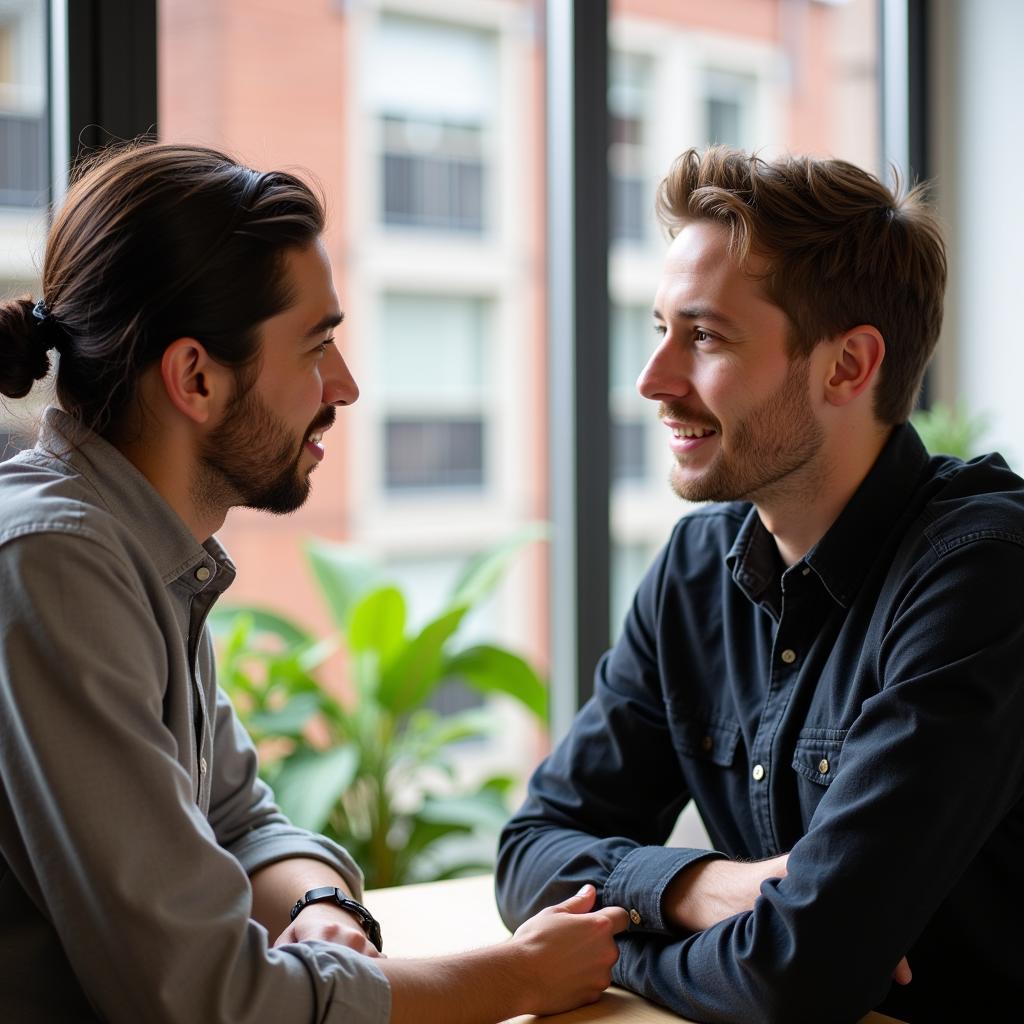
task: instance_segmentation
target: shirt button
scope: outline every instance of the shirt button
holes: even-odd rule
[[[818,769],[819,773],[824,775],[828,773],[830,767],[829,762],[826,758],[822,758],[818,765]]]
[[[629,915],[631,922],[635,925],[640,925],[642,921],[641,914],[634,908],[629,911]]]
[[[207,774],[207,762],[205,757],[201,757],[199,763],[199,768],[201,776]]]
[[[784,649],[781,654],[781,660],[788,665],[793,663],[796,659],[796,653],[791,649]]]
[[[706,752],[711,751],[713,745],[713,741],[710,735],[705,735],[701,741],[701,749]]]
[[[760,764],[756,764],[752,770],[752,776],[755,781],[761,781],[765,776],[765,768]]]
[[[809,575],[810,571],[810,567],[805,567],[802,569],[801,576],[805,576]]]
[[[201,566],[195,570],[195,578],[201,582],[205,582],[211,577],[211,572],[209,568],[205,566]]]

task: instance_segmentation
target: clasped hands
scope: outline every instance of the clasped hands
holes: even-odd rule
[[[666,888],[663,898],[663,913],[666,920],[677,927],[691,931],[704,930],[736,914],[751,910],[760,892],[761,883],[770,878],[783,878],[787,873],[788,854],[782,854],[770,859],[754,862],[742,862],[719,859],[704,860],[685,868]],[[903,957],[893,971],[893,980],[904,986],[911,981],[912,975],[907,958]]]

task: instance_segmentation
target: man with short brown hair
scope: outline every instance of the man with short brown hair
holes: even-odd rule
[[[960,1018],[1024,994],[1014,893],[1024,882],[1020,838],[1024,830],[1024,647],[1024,484],[995,454],[969,463],[927,453],[907,420],[940,329],[946,264],[940,233],[918,190],[901,197],[864,172],[840,161],[788,158],[772,162],[720,148],[682,154],[661,186],[658,211],[673,236],[653,313],[659,342],[637,384],[657,404],[674,460],[670,483],[682,499],[713,503],[684,515],[640,586],[619,641],[597,667],[594,694],[563,741],[533,777],[527,801],[503,833],[498,872],[499,903],[510,924],[588,880],[606,903],[629,907],[632,922],[613,975],[618,982],[699,1021],[850,1021],[877,1007],[908,1021]],[[680,810],[692,799],[707,825],[713,850],[664,848]]]

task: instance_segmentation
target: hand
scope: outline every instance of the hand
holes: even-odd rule
[[[760,892],[761,885],[767,878],[783,878],[787,872],[788,853],[770,859],[756,862],[739,862],[719,859],[701,861],[683,870],[668,886],[663,897],[663,914],[666,920],[676,926],[691,931],[700,931],[742,912],[751,910]]]
[[[355,917],[340,907],[327,902],[310,904],[304,908],[274,942],[275,947],[290,943],[317,939],[325,942],[346,946],[363,955],[371,957],[383,956],[372,944]]]
[[[619,955],[614,936],[629,926],[628,912],[618,907],[607,907],[591,913],[596,900],[596,891],[592,885],[585,885],[578,893],[558,905],[545,909],[521,925],[510,942],[522,953],[523,970],[522,989],[528,996],[528,1003],[523,1012],[538,1014],[554,1014],[596,1001],[611,982],[611,969]]]
[[[909,984],[912,979],[912,973],[907,958],[903,957],[893,972],[892,978],[897,984],[904,985]]]

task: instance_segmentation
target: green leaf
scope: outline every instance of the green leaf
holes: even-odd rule
[[[456,582],[450,602],[451,606],[464,605],[473,608],[490,595],[506,572],[510,563],[525,545],[547,537],[547,529],[544,523],[531,523],[507,540],[471,559]]]
[[[321,833],[333,808],[354,780],[358,766],[357,750],[349,746],[340,746],[324,750],[302,747],[280,763],[274,778],[276,799],[282,810],[296,826]]]
[[[382,674],[379,692],[379,701],[395,715],[400,715],[423,704],[441,681],[442,655],[444,646],[460,625],[468,609],[463,605],[446,612],[425,625],[418,635],[408,642]]]
[[[359,600],[351,611],[347,641],[349,649],[355,653],[370,651],[376,652],[382,665],[388,663],[402,646],[405,640],[406,602],[400,590],[393,586],[385,586],[372,591]]]
[[[482,788],[475,793],[443,797],[427,796],[417,816],[424,823],[454,825],[470,830],[481,829],[496,833],[503,827],[508,817],[508,813],[503,797],[492,789]]]
[[[458,822],[438,822],[428,821],[418,817],[414,822],[412,830],[402,846],[403,859],[409,859],[420,853],[432,844],[445,837],[454,833],[467,833],[471,831],[471,827]]]
[[[447,678],[457,677],[463,680],[466,684],[482,693],[503,693],[514,698],[530,710],[542,721],[548,721],[548,699],[546,687],[532,667],[521,657],[505,649],[490,645],[479,645],[467,649],[446,660],[442,670],[443,676]]]
[[[485,874],[493,871],[496,852],[496,836],[458,832],[440,838],[412,859],[406,869],[409,882],[439,881],[474,874]]]
[[[302,644],[312,644],[315,640],[308,632],[288,618],[263,607],[252,605],[226,605],[212,610],[208,619],[212,634],[216,637],[226,636],[233,630],[239,617],[244,616],[250,620],[250,633],[267,634],[281,638],[286,649]]]
[[[251,731],[258,733],[261,738],[282,736],[292,738],[299,738],[310,719],[320,711],[320,700],[318,695],[313,693],[305,693],[294,696],[281,708],[255,711],[249,715],[246,724]]]
[[[381,573],[365,552],[352,546],[310,538],[305,545],[305,551],[320,590],[330,610],[334,623],[343,633],[347,631],[350,615],[353,608],[360,598],[375,585]]]

